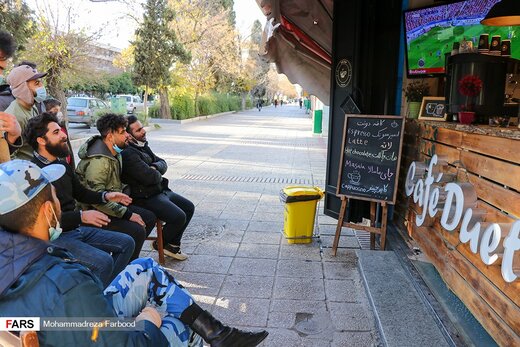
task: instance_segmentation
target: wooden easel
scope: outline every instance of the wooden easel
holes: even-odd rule
[[[373,251],[375,248],[375,234],[381,234],[381,250],[384,250],[386,245],[386,231],[387,227],[388,205],[386,201],[380,201],[382,209],[382,216],[381,227],[364,226],[348,222],[344,222],[345,215],[348,199],[346,196],[341,196],[342,203],[341,205],[339,217],[332,249],[332,255],[336,257],[341,231],[343,227],[348,227],[357,230],[361,230],[370,232],[370,247]],[[377,201],[371,201],[370,215],[371,225],[375,225]]]

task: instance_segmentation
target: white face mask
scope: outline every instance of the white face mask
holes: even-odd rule
[[[60,223],[55,213],[53,206],[51,206],[52,212],[56,222],[56,227],[52,227],[52,226],[46,214],[45,215],[46,218],[49,225],[49,241],[51,242],[55,240],[60,236],[62,232],[62,228],[60,227]]]

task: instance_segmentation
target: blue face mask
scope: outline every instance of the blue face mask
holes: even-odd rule
[[[113,148],[116,152],[118,154],[122,152],[122,149],[120,148],[115,144],[114,143]]]
[[[36,90],[36,95],[34,98],[35,101],[39,103],[43,102],[47,97],[47,92],[44,86],[41,87],[37,89]]]
[[[4,76],[0,76],[0,85],[4,85],[5,84],[5,80]]]
[[[56,221],[56,227],[52,227],[47,215],[45,215],[46,218],[49,225],[49,230],[48,228],[49,234],[49,241],[51,242],[55,240],[60,236],[62,232],[62,228],[60,226],[59,220],[58,220],[54,211],[54,208],[52,208],[53,215]]]

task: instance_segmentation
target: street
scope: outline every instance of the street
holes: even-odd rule
[[[195,215],[183,238],[182,250],[191,256],[184,263],[167,259],[167,267],[188,289],[203,306],[227,323],[249,329],[266,328],[271,333],[262,346],[372,346],[380,344],[373,316],[360,278],[355,250],[361,248],[353,233],[343,232],[337,258],[331,256],[331,246],[337,220],[322,215],[321,203],[317,228],[322,236],[310,244],[288,244],[282,234],[284,206],[279,200],[279,192],[282,187],[296,184],[324,186],[326,158],[326,138],[312,136],[312,121],[304,110],[294,106],[277,107],[271,107],[232,114],[185,124],[176,124],[160,121],[161,129],[147,133],[151,148],[170,165],[166,176],[170,181],[170,188],[190,199],[196,206]],[[157,258],[157,252],[151,250],[151,244],[147,240],[141,255]]]

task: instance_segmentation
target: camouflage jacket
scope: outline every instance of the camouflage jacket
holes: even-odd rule
[[[104,191],[113,192],[122,192],[124,187],[121,181],[122,162],[120,153],[114,157],[100,136],[98,135],[91,138],[81,146],[78,153],[80,161],[76,169],[76,172],[82,184],[92,190],[100,192]],[[103,204],[90,205],[80,204],[82,209],[90,209],[94,208],[110,216],[127,219],[130,219],[131,213],[127,207],[121,204],[113,202],[108,202]]]

